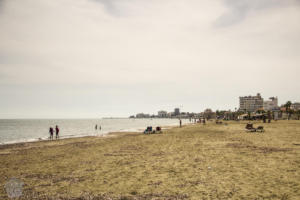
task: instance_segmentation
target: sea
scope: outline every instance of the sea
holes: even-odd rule
[[[166,127],[179,125],[179,119],[159,118],[147,118],[143,119],[131,118],[103,118],[101,119],[0,119],[0,144],[8,144],[26,142],[30,142],[49,139],[49,128],[51,127],[55,128],[56,124],[60,130],[59,134],[61,138],[69,138],[89,136],[105,136],[109,133],[114,132],[143,132],[147,126],[157,127],[156,126]],[[187,124],[191,122],[187,119],[182,119],[182,124]],[[97,124],[97,130],[94,128]],[[98,129],[101,125],[101,130]]]

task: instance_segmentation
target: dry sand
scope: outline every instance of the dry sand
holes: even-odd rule
[[[165,130],[163,134],[146,135],[135,133],[115,133],[107,137],[89,137],[8,145],[0,146],[0,199],[8,199],[4,185],[10,178],[14,177],[24,182],[22,199],[291,199],[295,200],[300,198],[300,121],[279,121],[269,124],[255,124],[255,126],[262,125],[267,129],[265,133],[254,133],[244,132],[245,122],[227,122],[220,125],[210,122],[206,125],[201,124]]]

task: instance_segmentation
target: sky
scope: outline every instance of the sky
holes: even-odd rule
[[[0,118],[80,118],[125,117],[141,112],[153,114],[160,110],[174,111],[175,106],[186,112],[200,112],[207,108],[215,109],[229,109],[233,110],[239,106],[239,96],[254,95],[259,92],[266,99],[272,96],[278,96],[280,105],[289,100],[300,102],[300,0],[0,0]]]

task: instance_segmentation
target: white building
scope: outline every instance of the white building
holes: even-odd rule
[[[163,118],[167,117],[168,114],[167,111],[158,111],[158,117]]]
[[[300,103],[298,102],[296,102],[292,104],[290,108],[293,110],[297,111],[300,110]]]
[[[239,97],[240,101],[240,106],[239,110],[242,111],[249,112],[253,112],[258,110],[262,108],[264,103],[263,99],[260,94],[259,92],[256,96],[249,96]]]
[[[263,109],[266,111],[271,111],[277,109],[278,109],[278,98],[276,97],[270,97],[269,100],[265,101],[264,101],[263,105]]]

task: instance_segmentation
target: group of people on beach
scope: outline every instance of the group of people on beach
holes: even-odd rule
[[[50,136],[50,140],[53,140],[54,128],[50,127],[49,130]],[[56,125],[55,129],[56,139],[59,139],[59,131],[60,131],[57,125]]]
[[[95,128],[96,131],[98,129],[98,125],[96,123]],[[101,125],[99,125],[99,130],[101,130]]]

